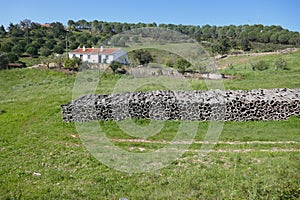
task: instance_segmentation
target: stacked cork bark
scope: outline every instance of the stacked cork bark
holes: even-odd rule
[[[235,121],[262,120],[283,120],[288,118],[293,115],[300,117],[300,89],[284,89],[273,89],[269,90],[263,89],[246,91],[238,90],[235,91],[231,90],[186,91],[162,91],[140,92],[130,92],[118,94],[102,95],[86,95],[62,106],[62,119],[66,122],[79,122],[95,120],[123,120],[129,118],[136,118],[160,120],[191,120],[208,121],[212,120]]]

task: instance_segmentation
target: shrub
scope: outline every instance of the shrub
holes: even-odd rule
[[[50,53],[52,53],[50,49],[42,47],[40,50],[41,55],[46,57],[50,55],[52,54]]]
[[[64,50],[61,46],[57,45],[56,45],[53,50],[55,53],[59,54],[63,54],[64,52]]]
[[[81,59],[77,57],[73,57],[72,59],[69,58],[65,59],[64,64],[64,68],[75,71],[77,71],[82,63]]]
[[[180,73],[184,74],[185,70],[192,65],[186,60],[181,58],[180,58],[176,60],[175,65],[179,72]]]
[[[112,61],[110,65],[109,66],[113,71],[115,73],[117,69],[121,67],[122,65],[122,64],[116,61]]]
[[[288,68],[287,69],[287,64],[286,60],[282,59],[284,58],[280,58],[274,62],[275,71],[276,70],[287,70]]]
[[[7,53],[4,53],[0,52],[0,69],[7,69],[7,66],[9,62],[8,60]]]
[[[26,53],[27,53],[32,56],[36,56],[38,53],[37,49],[33,46],[28,46],[27,50],[26,48]]]
[[[15,53],[8,53],[7,56],[9,63],[16,63],[14,62],[18,61],[19,58],[18,57]]]
[[[262,61],[259,61],[255,63],[250,63],[252,67],[252,70],[257,70],[261,71],[266,70],[268,69],[268,65],[265,61],[261,60]]]

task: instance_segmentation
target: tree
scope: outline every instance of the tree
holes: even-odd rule
[[[258,37],[258,33],[254,31],[252,31],[248,33],[248,40],[252,41],[256,41]]]
[[[289,38],[290,38],[287,32],[282,32],[278,37],[278,42],[282,44],[288,44]]]
[[[15,37],[11,37],[11,41],[14,45],[18,43],[20,39],[21,38]]]
[[[6,31],[3,25],[1,25],[0,28],[0,35],[2,36],[6,35]]]
[[[18,24],[16,24],[10,23],[8,27],[8,31],[11,36],[20,37],[22,37],[24,33],[24,32]]]
[[[63,54],[64,52],[64,47],[63,49],[60,45],[56,45],[53,50],[55,54],[56,53],[59,54]]]
[[[81,37],[80,35],[78,39],[79,43],[81,43],[83,45],[85,45],[86,44],[88,39],[86,35],[81,35]]]
[[[46,34],[43,30],[39,29],[36,29],[36,30],[31,31],[31,35],[32,34],[34,38],[42,38],[47,35]]]
[[[9,61],[8,60],[7,54],[5,53],[1,53],[0,51],[0,69],[7,69]]]
[[[138,63],[142,65],[147,64],[153,61],[152,54],[151,56],[150,52],[142,49],[138,50],[136,50],[132,53],[134,53],[134,57],[140,62]]]
[[[113,29],[116,34],[123,32],[122,31],[122,27],[121,23],[117,23],[115,24],[114,25],[114,29]]]
[[[241,46],[242,50],[247,51],[249,51],[251,49],[251,45],[248,39],[247,38],[243,38],[241,41]]]
[[[99,37],[95,36],[92,36],[90,39],[93,44],[96,45],[99,40]]]
[[[50,49],[42,47],[40,50],[41,55],[45,57],[49,57],[47,56],[51,55],[51,53],[52,53]]]
[[[37,42],[38,41],[34,41],[28,46],[33,46],[37,49],[39,49],[41,47],[41,43]]]
[[[75,30],[75,22],[72,20],[68,20],[67,25],[68,23],[68,30],[73,31],[71,30]]]
[[[226,54],[229,52],[230,47],[229,43],[228,43],[226,38],[221,38],[223,39],[219,39],[212,47],[212,51],[213,53]]]
[[[15,53],[9,53],[7,54],[8,62],[11,63],[16,63],[14,62],[18,61],[19,58],[18,57]]]
[[[52,29],[52,31],[55,37],[59,37],[60,35],[64,35],[65,33],[66,32],[63,24],[59,22],[54,22],[56,23],[51,23],[50,26]]]
[[[75,49],[81,44],[77,42],[74,42],[69,45],[69,49]]]
[[[24,51],[25,50],[23,46],[19,44],[15,45],[11,50],[11,52],[12,52],[18,55],[21,55]]]
[[[28,45],[29,43],[29,28],[31,25],[31,20],[27,19],[23,19],[25,20],[20,21],[20,25],[24,31],[25,29],[26,31],[26,39]]]
[[[113,71],[115,73],[117,69],[121,67],[122,65],[123,64],[116,61],[112,61],[110,65],[109,66]]]
[[[297,46],[300,45],[300,34],[297,32],[292,32],[294,33],[290,34],[291,36],[289,40],[289,44],[292,44]]]
[[[55,55],[53,58],[53,62],[55,62],[58,66],[60,69],[61,69],[64,63],[64,56],[62,55]]]
[[[76,22],[77,28],[82,29],[87,29],[88,27],[88,22],[86,20],[82,19],[83,20],[80,20]]]
[[[48,39],[44,45],[44,47],[48,48],[49,49],[53,49],[56,43],[57,42],[53,39],[50,39],[49,41]]]
[[[270,33],[268,32],[264,32],[260,34],[259,33],[258,40],[258,41],[264,43],[268,43],[270,40]]]
[[[279,43],[278,42],[279,33],[275,32],[276,33],[272,33],[272,35],[270,37],[270,42],[275,44]]]
[[[77,70],[78,70],[80,65],[82,64],[82,60],[80,58],[76,57],[74,57],[71,59],[68,57],[69,58],[65,59],[64,64],[64,68],[74,70],[72,71]]]
[[[180,73],[184,74],[185,70],[192,65],[186,60],[182,58],[178,58],[175,63],[176,68],[177,68]]]
[[[6,42],[1,45],[1,49],[0,50],[4,52],[8,52],[7,53],[11,52],[11,50],[13,46],[14,45],[10,42]]]
[[[32,22],[30,21],[32,20],[27,19],[23,19],[25,20],[20,21],[20,26],[24,29],[29,28],[30,27]]]
[[[33,46],[28,46],[27,50],[26,48],[26,53],[27,53],[32,56],[36,56],[38,53],[37,48]]]

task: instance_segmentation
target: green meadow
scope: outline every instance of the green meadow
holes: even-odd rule
[[[64,123],[61,118],[61,105],[72,100],[72,92],[76,76],[50,70],[26,69],[0,70],[0,199],[139,199],[300,199],[300,118],[293,116],[287,120],[279,121],[265,121],[225,122],[222,132],[217,143],[208,154],[204,156],[199,152],[210,122],[199,122],[194,142],[182,156],[166,167],[152,172],[136,173],[129,173],[118,171],[103,164],[93,157],[83,144],[77,131],[74,123]],[[297,53],[251,57],[231,57],[217,62],[218,65],[230,66],[219,72],[239,77],[233,80],[224,80],[225,89],[289,88],[300,88],[300,52]],[[99,123],[105,132],[107,137],[117,146],[127,151],[143,153],[156,150],[162,147],[176,135],[181,121],[166,121],[160,133],[148,138],[146,142],[125,134],[118,126],[116,122],[108,121]],[[111,93],[113,87],[123,75],[107,73],[102,73],[100,86],[96,92],[103,93]],[[269,69],[261,71],[251,69],[250,61],[255,62],[263,59],[268,64]],[[288,70],[274,70],[274,62],[281,57],[287,61]],[[194,90],[207,89],[205,83],[200,80],[188,80]],[[148,120],[134,120],[139,126],[147,126]],[[150,86],[142,90],[156,89]]]

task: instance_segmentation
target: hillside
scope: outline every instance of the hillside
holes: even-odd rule
[[[47,57],[53,54],[62,54],[67,51],[75,49],[79,46],[87,46],[85,47],[100,46],[108,38],[121,32],[139,28],[157,27],[170,29],[187,35],[196,40],[206,48],[206,50],[214,54],[222,54],[234,52],[235,50],[250,52],[260,52],[273,51],[290,47],[300,47],[300,34],[297,32],[290,31],[280,26],[264,26],[260,24],[252,25],[211,26],[209,25],[200,26],[168,24],[144,23],[139,23],[135,24],[129,23],[107,22],[95,20],[91,22],[84,20],[74,21],[69,19],[67,27],[59,22],[55,22],[47,24],[41,24],[27,20],[23,20],[16,24],[10,24],[8,27],[0,26],[0,52],[7,54],[9,62],[16,62],[18,58],[26,56],[37,57]],[[115,46],[124,47],[128,38],[115,37],[110,45]]]
[[[201,147],[201,143],[208,127],[208,123],[201,122],[195,138],[195,142],[182,157],[172,163],[167,167],[151,173],[131,174],[117,171],[106,166],[91,156],[82,142],[74,124],[62,122],[60,105],[70,101],[72,97],[72,90],[76,76],[48,70],[34,69],[15,69],[0,71],[0,141],[1,150],[0,175],[0,199],[18,198],[33,199],[39,198],[72,199],[97,199],[101,198],[114,199],[125,197],[131,199],[143,199],[147,198],[170,199],[175,197],[179,199],[216,198],[264,198],[274,197],[299,199],[299,141],[299,119],[293,118],[286,121],[253,122],[231,122],[225,123],[219,142],[205,158],[196,151]],[[236,65],[230,72],[244,77],[243,79],[224,82],[226,89],[241,89],[283,87],[300,87],[299,66],[299,54],[289,54],[283,58],[288,59],[290,70],[245,71],[239,68],[244,65]],[[135,139],[124,133],[113,121],[99,122],[108,137],[118,147],[130,152],[154,151],[164,146],[163,142],[172,140],[181,122],[176,121],[167,121],[161,133],[145,139]],[[110,93],[115,84],[122,76],[108,73],[101,76],[101,86],[98,90],[99,93]],[[194,89],[205,88],[205,83],[200,80],[189,80]],[[150,122],[143,120],[134,121],[141,126],[145,126]],[[257,59],[268,59],[272,62],[273,57],[265,57]]]
[[[82,72],[70,73],[43,68],[6,69],[0,70],[0,161],[0,199],[206,199],[300,199],[300,174],[299,169],[300,153],[300,119],[294,116],[282,121],[263,121],[225,122],[217,141],[208,153],[199,151],[205,146],[204,140],[211,125],[211,122],[196,122],[195,135],[193,142],[178,159],[171,162],[165,167],[152,172],[130,173],[119,171],[104,164],[92,156],[75,124],[62,121],[61,105],[70,102],[73,96],[74,83]],[[98,45],[113,33],[106,29],[114,23],[94,22],[105,26],[97,31],[85,21],[68,23],[69,31],[66,39],[66,28],[57,22],[46,27],[32,23],[26,28],[12,28],[10,32],[5,32],[0,38],[2,50],[10,50],[0,54],[0,58],[18,59],[27,62],[28,66],[45,61],[54,53],[64,53],[66,40],[69,49],[78,45]],[[215,62],[221,74],[232,75],[235,79],[223,79],[224,89],[240,90],[282,88],[300,88],[300,50],[292,53],[264,54],[257,55],[245,54],[237,56],[230,55]],[[104,135],[113,146],[126,152],[144,155],[149,152],[159,152],[173,140],[184,125],[181,120],[169,120],[157,123],[163,123],[159,132],[151,132],[152,121],[132,118],[132,123],[140,130],[150,133],[147,137],[133,134],[136,129],[124,130],[116,121],[100,121],[95,123],[102,129],[94,136]],[[109,94],[113,92],[116,84],[123,78],[132,80],[132,77],[117,73],[98,71],[96,75],[83,79],[89,83],[100,82],[97,86],[96,94]],[[169,61],[176,63],[178,56],[165,53],[148,48],[152,58],[161,63]],[[215,82],[212,80],[186,79],[193,90],[207,90],[207,84]],[[142,84],[134,83],[137,91],[151,91],[165,88],[158,83]],[[198,39],[209,48],[221,41],[215,38],[206,38]],[[299,45],[292,44],[266,43],[271,48],[279,48]],[[114,30],[120,30],[117,25],[129,28],[134,25],[115,23]],[[137,24],[134,26],[163,26],[159,25]],[[250,46],[265,45],[252,41]],[[248,53],[254,53],[260,49],[248,49]],[[286,32],[275,25],[274,30]],[[186,26],[167,25],[174,28]],[[115,155],[109,158],[113,161]],[[235,41],[231,37],[228,41]],[[178,145],[185,145],[184,141]],[[54,32],[58,29],[62,32]],[[12,57],[16,54],[17,58]]]

